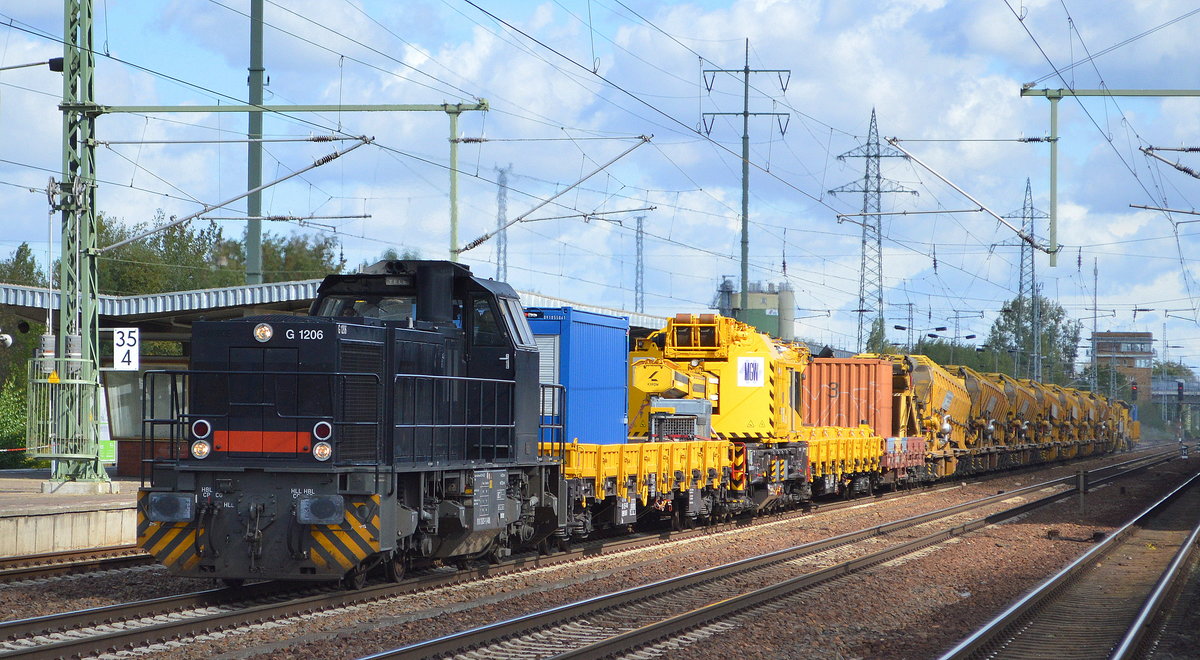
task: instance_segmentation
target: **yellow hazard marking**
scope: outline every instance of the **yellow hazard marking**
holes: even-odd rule
[[[166,565],[172,565],[176,563],[184,552],[194,545],[195,539],[195,533],[190,531],[183,537],[183,542],[179,543],[173,551],[161,562]]]
[[[321,546],[327,550],[337,562],[341,566],[348,569],[353,566],[354,562],[346,557],[324,534],[314,534],[313,536]]]
[[[171,544],[180,534],[186,530],[182,528],[176,528],[163,535],[156,544],[148,549],[151,554],[157,557],[166,551],[167,546]],[[164,561],[163,563],[168,563]]]
[[[60,381],[59,377],[56,371],[52,371],[48,379],[48,383],[59,383]]]

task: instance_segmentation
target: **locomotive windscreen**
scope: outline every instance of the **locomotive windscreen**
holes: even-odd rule
[[[415,295],[396,295],[392,296],[357,294],[355,295],[331,295],[322,299],[316,312],[316,316],[359,318],[372,318],[389,321],[401,321],[417,318],[417,300]]]

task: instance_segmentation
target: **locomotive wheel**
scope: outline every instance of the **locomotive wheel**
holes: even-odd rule
[[[396,554],[390,560],[385,562],[385,576],[388,581],[394,583],[402,580],[406,572],[406,558],[401,554]]]
[[[365,567],[360,564],[346,573],[341,582],[344,589],[352,591],[361,589],[365,585],[367,574]]]

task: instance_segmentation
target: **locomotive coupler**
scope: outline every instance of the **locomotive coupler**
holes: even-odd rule
[[[257,570],[257,562],[262,556],[262,532],[259,526],[260,517],[265,509],[265,505],[261,503],[257,503],[250,506],[248,511],[249,517],[244,538],[248,545],[247,550],[250,563],[250,570]]]

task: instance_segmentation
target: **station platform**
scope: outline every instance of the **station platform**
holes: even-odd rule
[[[43,492],[43,484],[50,479],[50,469],[24,469],[20,470],[0,470],[0,558],[128,545],[136,542],[136,514],[135,503],[139,480],[117,476],[113,470],[109,473],[113,483],[113,493],[72,494],[65,492]]]

